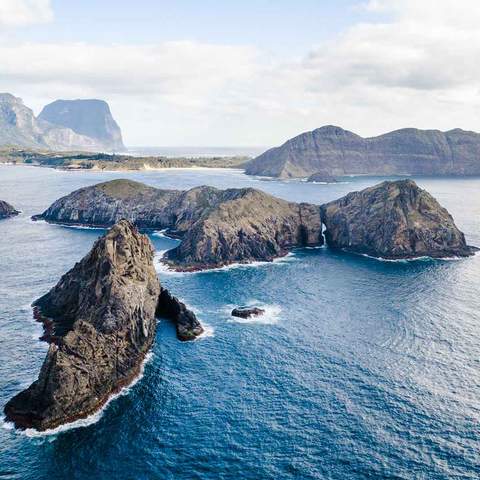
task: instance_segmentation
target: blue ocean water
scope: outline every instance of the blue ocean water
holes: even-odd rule
[[[96,423],[46,436],[28,436],[4,425],[0,430],[0,479],[253,479],[471,479],[480,477],[480,256],[454,261],[385,262],[323,249],[300,250],[275,263],[188,274],[159,273],[162,283],[187,302],[208,327],[209,335],[192,343],[177,342],[172,324],[160,322],[153,354],[140,381],[108,405]],[[38,340],[42,327],[32,319],[30,303],[49,289],[67,269],[88,252],[101,230],[69,228],[29,221],[30,215],[43,211],[53,200],[79,187],[125,176],[162,188],[184,188],[205,184],[221,187],[253,186],[290,200],[320,203],[379,182],[380,178],[356,177],[331,186],[250,178],[237,171],[178,170],[136,173],[65,172],[33,167],[0,166],[0,197],[24,212],[18,217],[0,222],[0,407],[36,378],[48,346]],[[417,178],[419,185],[429,190],[452,213],[471,244],[480,245],[480,178]],[[253,303],[267,307],[267,315],[252,322],[236,322],[228,314],[233,306]],[[158,252],[172,247],[176,242],[157,235],[151,235]]]

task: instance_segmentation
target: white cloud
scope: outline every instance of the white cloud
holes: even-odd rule
[[[13,27],[24,26],[37,23],[42,23],[51,21],[53,18],[53,12],[51,7],[50,0],[0,0],[0,26],[7,27]]]
[[[457,127],[480,130],[480,62],[480,30],[476,28],[480,21],[480,2],[469,0],[372,0],[364,5],[374,18],[370,23],[357,24],[330,41],[305,54],[303,59],[275,58],[251,46],[214,45],[190,41],[169,42],[153,45],[31,44],[12,44],[4,41],[0,48],[0,89],[19,94],[36,107],[54,98],[99,97],[107,99],[124,130],[128,144],[275,144],[291,136],[327,123],[335,123],[362,134],[374,134],[406,126],[447,129]]]

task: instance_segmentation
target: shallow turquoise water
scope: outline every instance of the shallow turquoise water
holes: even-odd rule
[[[191,343],[178,343],[172,325],[160,322],[152,359],[146,365],[143,378],[124,395],[112,401],[95,424],[53,435],[32,438],[3,426],[0,430],[0,478],[39,479],[245,479],[480,478],[480,295],[480,257],[455,261],[384,262],[323,249],[297,251],[276,263],[191,274],[160,274],[161,281],[187,302],[209,328],[210,336]],[[314,185],[297,182],[262,181],[233,171],[170,171],[121,174],[62,172],[32,167],[1,166],[0,171],[0,196],[24,212],[20,217],[0,222],[0,406],[35,379],[48,346],[37,340],[42,328],[32,319],[30,302],[48,290],[87,251],[102,230],[77,229],[30,222],[29,216],[44,210],[53,200],[77,188],[112,178],[128,177],[164,188],[184,188],[205,184],[223,187],[252,185],[290,200],[320,203],[380,181],[372,177],[352,178],[338,185]],[[420,179],[418,183],[429,190],[451,211],[470,243],[480,245],[480,179]],[[253,302],[267,307],[268,315],[252,323],[233,322],[229,314],[230,307]],[[155,235],[151,238],[159,251],[170,248],[175,242]]]

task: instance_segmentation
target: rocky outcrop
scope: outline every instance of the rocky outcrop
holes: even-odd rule
[[[467,246],[464,235],[456,226],[450,214],[427,191],[420,189],[413,180],[402,180],[391,182],[385,182],[358,192],[353,192],[340,199],[322,206],[322,219],[326,226],[325,235],[327,244],[331,247],[344,249],[348,251],[388,259],[400,259],[427,256],[435,258],[470,256],[475,249]]]
[[[184,231],[181,244],[166,253],[166,262],[175,269],[184,271],[214,268],[233,263],[248,263],[256,261],[269,261],[282,256],[294,247],[315,246],[322,244],[320,209],[316,205],[290,203],[254,189],[225,190],[221,202],[214,208],[207,208],[196,222]]]
[[[38,118],[51,124],[69,129],[77,134],[93,139],[98,149],[110,151],[125,151],[126,149],[123,144],[121,132],[119,127],[112,115],[108,104],[104,100],[90,99],[81,99],[77,100],[57,100],[45,106],[40,114]]]
[[[96,242],[90,253],[65,274],[53,289],[34,303],[38,317],[49,321],[49,349],[38,378],[31,386],[10,400],[5,407],[6,418],[20,428],[50,429],[87,416],[101,407],[112,394],[131,382],[138,374],[143,360],[153,342],[156,328],[155,313],[161,288],[153,264],[153,250],[149,239],[142,235],[128,221],[121,221]]]
[[[459,129],[443,132],[436,130],[420,130],[412,128],[402,129],[372,138],[363,138],[339,127],[325,126],[310,132],[304,133],[289,140],[281,146],[270,149],[247,164],[246,174],[285,178],[300,177],[307,177],[319,171],[324,171],[333,176],[357,174],[387,175],[396,174],[435,175],[480,175],[480,134]]]
[[[175,221],[175,213],[167,208],[173,200],[178,198],[182,192],[174,190],[160,190],[134,181],[119,179],[80,189],[54,202],[43,214],[34,216],[34,220],[44,219],[49,222],[73,225],[81,225],[103,227],[110,227],[124,217],[137,225],[140,228],[153,228],[164,229],[170,227]]]
[[[11,217],[19,214],[20,212],[16,210],[13,206],[8,203],[4,201],[0,200],[0,219],[3,219]]]
[[[157,316],[169,319],[176,325],[177,337],[179,340],[186,341],[192,340],[201,335],[204,331],[202,326],[192,311],[187,308],[185,304],[176,297],[170,294],[170,292],[162,287],[159,297],[156,312]]]
[[[290,203],[252,188],[219,190],[212,187],[197,187],[187,191],[161,190],[128,180],[115,180],[79,190],[58,200],[42,214],[33,218],[56,223],[101,226],[110,226],[120,218],[127,218],[141,228],[150,229],[167,229],[167,233],[182,240],[178,247],[168,252],[166,260],[173,268],[180,270],[191,270],[217,267],[237,262],[268,261],[285,254],[292,248],[300,246],[313,246],[322,244],[320,208],[314,205]]]
[[[71,128],[65,123],[52,123],[46,119],[50,115],[46,114],[36,118],[32,110],[24,105],[21,99],[4,92],[0,97],[0,146],[9,146],[62,151],[63,150],[108,151],[124,149],[121,139],[121,134],[109,111],[108,106],[103,106],[104,113],[103,117],[105,122],[104,131],[110,133],[110,138],[105,132],[105,136],[90,136],[86,129],[78,128]],[[90,122],[97,124],[101,122],[98,110],[92,106],[90,110],[84,107],[82,119],[86,124]]]
[[[426,192],[420,189],[410,180],[383,183],[360,192],[354,192],[341,199],[322,206],[303,203],[299,204],[285,201],[251,188],[219,190],[212,187],[197,187],[187,191],[161,190],[128,180],[115,180],[79,190],[57,201],[41,215],[34,217],[55,223],[76,224],[107,227],[124,217],[145,229],[165,229],[168,235],[181,239],[180,245],[166,253],[163,261],[176,270],[187,271],[215,268],[234,263],[248,263],[256,261],[269,261],[282,256],[295,247],[323,245],[322,223],[326,226],[326,240],[329,246],[380,257],[391,258],[467,256],[473,251],[466,245],[464,236],[456,227],[451,216]]]
[[[264,314],[266,310],[256,307],[238,307],[234,309],[233,309],[231,313],[231,315],[239,318],[247,319],[252,317],[253,316],[260,316]]]
[[[337,182],[336,178],[328,173],[328,172],[323,171],[321,172],[317,172],[308,177],[307,182],[314,183],[337,183]]]

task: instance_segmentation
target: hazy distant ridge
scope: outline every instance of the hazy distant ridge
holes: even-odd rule
[[[247,164],[246,174],[286,178],[297,177],[305,177],[320,171],[333,175],[358,174],[375,174],[379,175],[398,174],[439,175],[480,175],[480,134],[459,129],[442,132],[438,130],[422,130],[411,128],[398,130],[375,137],[365,138],[336,126],[325,126],[313,131],[304,133],[289,140],[281,146],[268,150]]]
[[[37,119],[32,110],[23,104],[22,100],[8,93],[2,93],[0,97],[0,146],[10,146],[54,150],[117,151],[125,151],[120,129],[111,114],[107,103],[100,100],[88,100],[58,101],[46,106]]]

